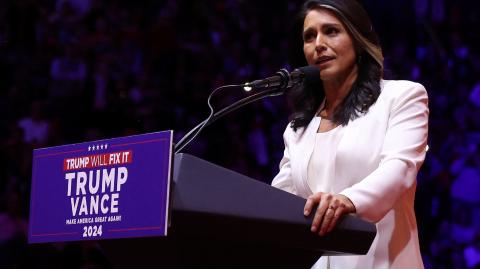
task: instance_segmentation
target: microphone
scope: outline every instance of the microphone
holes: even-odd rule
[[[250,91],[253,89],[263,89],[274,88],[283,89],[290,88],[296,85],[305,81],[311,83],[315,81],[320,81],[319,68],[315,66],[304,66],[294,70],[290,73],[285,69],[281,69],[273,76],[263,79],[245,83],[244,88],[245,91]]]

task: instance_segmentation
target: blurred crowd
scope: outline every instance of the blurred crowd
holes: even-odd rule
[[[31,174],[32,150],[36,148],[173,129],[176,142],[189,130],[208,116],[207,97],[213,89],[226,84],[241,83],[271,75],[281,68],[291,69],[302,64],[299,36],[293,19],[302,1],[286,0],[266,1],[226,0],[189,1],[159,0],[4,0],[0,7],[0,187],[0,268],[109,268],[108,262],[94,243],[65,243],[28,246],[26,242]],[[429,152],[418,179],[416,207],[422,253],[426,268],[480,268],[480,51],[478,3],[474,1],[418,0],[397,1],[363,0],[382,41],[386,62],[385,78],[414,80],[426,86],[430,99]],[[278,163],[283,153],[282,133],[288,123],[289,103],[281,96],[262,100],[224,117],[204,130],[184,151],[265,182],[269,183],[278,170]],[[232,91],[220,93],[212,102],[217,109],[244,97],[245,93]]]

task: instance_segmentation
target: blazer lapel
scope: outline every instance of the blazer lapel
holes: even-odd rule
[[[315,138],[320,122],[320,118],[314,117],[311,121],[307,127],[298,139],[298,150],[296,153],[298,164],[294,169],[296,185],[298,192],[307,196],[312,194],[312,190],[310,188],[307,183],[307,177],[308,167],[309,161],[313,152],[314,147],[315,143]]]

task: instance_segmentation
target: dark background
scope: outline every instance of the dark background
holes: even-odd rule
[[[281,68],[291,69],[300,65],[302,50],[298,42],[301,33],[294,31],[294,17],[302,1],[286,0],[269,1],[213,0],[202,1],[56,0],[3,0],[0,6],[0,268],[109,268],[94,242],[47,244],[31,247],[26,244],[32,152],[36,148],[171,129],[175,130],[175,141],[209,114],[205,99],[213,89],[224,84],[241,83],[271,75]],[[427,89],[430,99],[430,115],[429,150],[418,180],[416,210],[423,258],[426,268],[480,268],[480,101],[479,4],[475,1],[417,0],[397,1],[365,0],[364,4],[382,41],[388,78],[413,80],[422,83]],[[278,163],[283,153],[282,134],[288,122],[289,107],[284,97],[275,97],[258,102],[229,115],[207,128],[185,151],[210,161],[268,183],[278,171]],[[242,92],[228,91],[213,100],[219,108],[243,96]]]

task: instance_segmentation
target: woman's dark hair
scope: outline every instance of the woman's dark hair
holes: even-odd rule
[[[311,0],[304,3],[300,16],[302,23],[309,11],[321,8],[332,11],[344,25],[353,40],[357,56],[358,72],[358,76],[350,91],[333,113],[332,121],[337,124],[346,125],[353,120],[366,113],[371,106],[375,103],[380,93],[380,81],[383,75],[383,57],[380,45],[379,39],[373,28],[371,21],[363,7],[355,0]],[[295,130],[298,128],[307,126],[316,113],[325,96],[324,90],[322,85],[310,85],[304,84],[290,90],[289,97],[293,106],[293,113],[291,117],[291,127]]]

